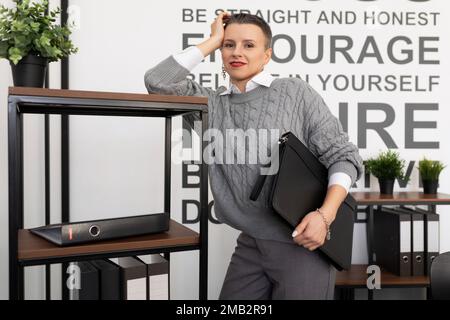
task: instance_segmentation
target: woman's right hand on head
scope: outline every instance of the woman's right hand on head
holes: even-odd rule
[[[223,12],[219,14],[211,25],[211,33],[209,38],[196,46],[201,50],[204,57],[208,56],[210,54],[221,47],[224,39],[224,23],[230,15],[228,12]]]
[[[224,23],[230,15],[229,13],[225,11],[226,12],[221,12],[215,19],[211,25],[211,33],[210,38],[215,40],[214,41],[216,42],[217,48],[221,48],[224,36]]]

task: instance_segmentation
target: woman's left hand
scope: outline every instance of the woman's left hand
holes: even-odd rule
[[[321,215],[318,211],[314,211],[309,213],[304,217],[299,225],[295,229],[292,235],[295,242],[299,245],[304,246],[307,250],[313,251],[324,244],[327,233],[327,227]]]

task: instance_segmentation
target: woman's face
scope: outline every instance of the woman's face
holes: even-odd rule
[[[221,50],[225,71],[229,74],[231,79],[234,83],[242,82],[246,82],[263,70],[264,66],[270,61],[272,49],[265,49],[266,38],[263,32],[258,26],[251,24],[242,24],[234,23],[227,26],[225,30],[223,45]]]

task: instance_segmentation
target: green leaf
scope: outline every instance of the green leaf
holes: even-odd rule
[[[8,56],[8,47],[9,47],[7,42],[5,41],[0,41],[0,58],[7,58]]]
[[[37,22],[32,22],[30,25],[32,29],[34,32],[38,32],[40,28],[40,24]]]
[[[22,53],[22,52],[20,49],[13,47],[9,49],[9,60],[10,60],[16,65],[17,65],[19,61],[23,58]]]
[[[19,36],[15,36],[14,39],[15,47],[20,48],[25,48],[30,45],[30,38],[24,35],[17,35]]]
[[[50,40],[46,35],[42,35],[39,40],[40,45],[44,47],[49,46],[50,46]]]
[[[20,32],[25,30],[26,29],[26,25],[23,21],[19,20],[21,21],[13,21],[12,26],[12,31],[16,31]]]
[[[57,60],[57,59],[61,58],[62,54],[62,51],[59,49],[54,47],[50,47],[48,51],[48,58],[53,60]]]

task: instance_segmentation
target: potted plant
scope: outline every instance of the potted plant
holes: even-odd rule
[[[439,180],[439,176],[441,172],[445,167],[440,161],[434,161],[427,159],[424,156],[423,160],[419,161],[419,173],[421,178],[425,194],[436,194],[438,186]]]
[[[369,159],[364,162],[367,171],[377,177],[379,182],[381,194],[393,194],[393,190],[395,179],[405,179],[404,173],[405,161],[400,158],[398,153],[391,150],[387,150],[389,151],[379,153],[378,157]]]
[[[28,0],[13,0],[16,6],[12,8],[8,8],[0,4],[0,58],[9,59],[12,70],[14,85],[20,86],[43,87],[48,62],[53,62],[65,57],[78,51],[74,46],[69,38],[71,31],[68,26],[61,26],[55,23],[57,17],[62,11],[58,8],[47,13],[48,4],[48,0],[37,1],[32,3]]]

